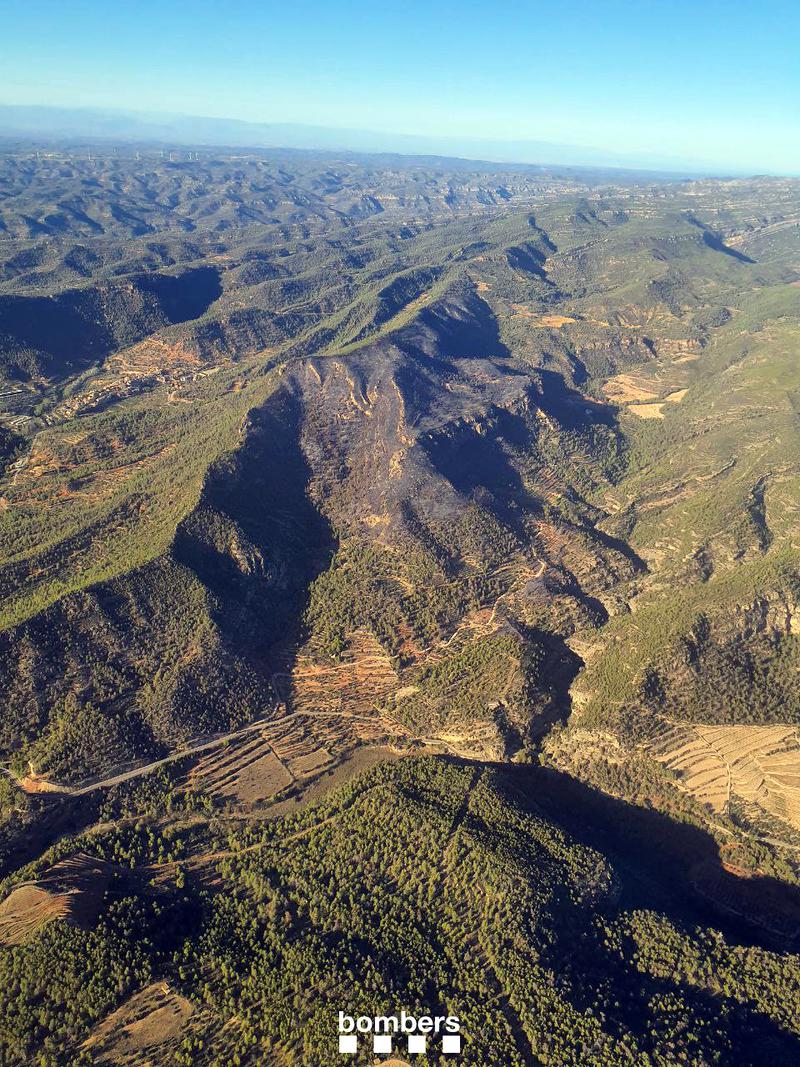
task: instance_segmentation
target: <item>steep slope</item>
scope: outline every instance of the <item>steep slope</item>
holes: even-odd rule
[[[303,444],[311,472],[310,493],[329,520],[339,545],[330,569],[313,584],[307,618],[311,656],[339,655],[354,631],[367,626],[398,659],[398,694],[390,702],[399,718],[420,728],[442,730],[451,744],[499,755],[518,748],[547,718],[572,666],[561,637],[577,623],[603,617],[596,593],[635,570],[635,562],[594,536],[591,518],[576,507],[572,523],[547,510],[548,495],[571,494],[575,488],[552,472],[542,485],[545,454],[557,454],[565,467],[574,453],[588,454],[598,444],[613,454],[616,436],[609,413],[566,389],[548,388],[547,377],[512,366],[493,314],[468,280],[455,283],[413,323],[349,354],[305,363],[292,373],[305,413]],[[430,688],[439,689],[449,672],[460,691],[445,719]],[[594,463],[594,477],[603,480],[603,463]],[[557,604],[560,617],[548,613]]]
[[[202,267],[175,275],[153,273],[128,276],[125,281],[63,292],[53,297],[19,296],[0,297],[0,367],[17,375],[59,378],[79,372],[120,348],[134,343],[164,326],[200,317],[221,293],[218,273],[213,267]]]

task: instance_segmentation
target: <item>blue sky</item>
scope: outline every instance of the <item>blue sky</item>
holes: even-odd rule
[[[641,157],[669,157],[736,169],[800,173],[800,0],[755,3],[738,0],[547,1],[419,2],[308,0],[208,2],[204,0],[0,0],[0,103],[123,108],[487,140],[536,140],[607,148]]]

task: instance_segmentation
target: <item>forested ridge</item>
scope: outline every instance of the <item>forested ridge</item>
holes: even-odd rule
[[[550,1063],[762,1063],[765,1048],[775,1063],[793,1063],[800,1045],[795,1007],[800,976],[796,957],[726,941],[718,932],[619,904],[620,880],[605,858],[508,796],[506,779],[490,768],[428,757],[377,768],[298,816],[226,831],[216,822],[181,850],[181,837],[159,828],[152,797],[128,797],[127,810],[141,809],[137,823],[81,838],[74,846],[113,864],[102,915],[90,930],[54,921],[28,945],[2,950],[3,1062],[93,1063],[92,1045],[81,1047],[94,1025],[137,990],[157,980],[191,1001],[194,1010],[185,1034],[160,1048],[158,1063],[254,1064],[268,1052],[286,1063],[337,1063],[336,1016],[341,1005],[365,1014],[434,1010],[459,1016],[466,1041],[463,1063]]]

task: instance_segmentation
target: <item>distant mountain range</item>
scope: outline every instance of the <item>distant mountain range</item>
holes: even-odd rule
[[[232,119],[163,113],[31,106],[0,105],[0,136],[47,138],[84,138],[186,145],[226,145],[253,148],[282,148],[444,156],[512,163],[640,169],[663,173],[691,175],[720,173],[712,164],[667,156],[621,153],[611,149],[529,140],[504,141],[445,136],[417,135],[288,123],[258,123]]]

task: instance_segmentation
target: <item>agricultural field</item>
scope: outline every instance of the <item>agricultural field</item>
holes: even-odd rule
[[[654,756],[677,774],[683,787],[716,812],[724,812],[733,798],[738,798],[800,829],[800,740],[796,727],[774,726],[706,726],[673,727],[652,749]]]

